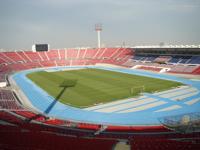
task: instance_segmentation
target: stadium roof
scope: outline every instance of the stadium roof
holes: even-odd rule
[[[135,46],[131,48],[200,48],[200,45],[166,45],[162,46],[158,45],[143,45],[139,46]]]

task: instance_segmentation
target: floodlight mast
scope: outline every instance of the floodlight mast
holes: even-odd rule
[[[101,48],[101,40],[100,33],[102,30],[102,24],[98,23],[100,24],[95,24],[95,30],[97,33],[97,38],[98,42],[97,40],[98,43],[97,44],[98,48]]]

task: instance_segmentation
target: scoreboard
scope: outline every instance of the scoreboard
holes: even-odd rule
[[[37,52],[44,51],[48,51],[49,49],[49,45],[47,44],[34,44],[32,47],[32,51]]]

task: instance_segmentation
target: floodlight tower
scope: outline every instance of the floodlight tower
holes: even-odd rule
[[[100,24],[95,24],[95,30],[97,33],[98,44],[98,48],[101,48],[101,44],[100,33],[102,30],[102,24],[98,23]]]

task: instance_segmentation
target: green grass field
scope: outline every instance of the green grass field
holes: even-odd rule
[[[182,85],[181,83],[152,78],[122,73],[97,69],[82,69],[78,70],[63,71],[53,72],[44,72],[46,71],[35,72],[27,75],[29,79],[30,79],[47,92],[54,97],[59,97],[59,101],[63,103],[68,104],[75,107],[86,107],[94,105],[94,104],[103,103],[136,96],[143,92],[147,92],[151,93],[157,91],[161,91],[165,90]],[[70,86],[63,90],[63,84],[69,83]]]

